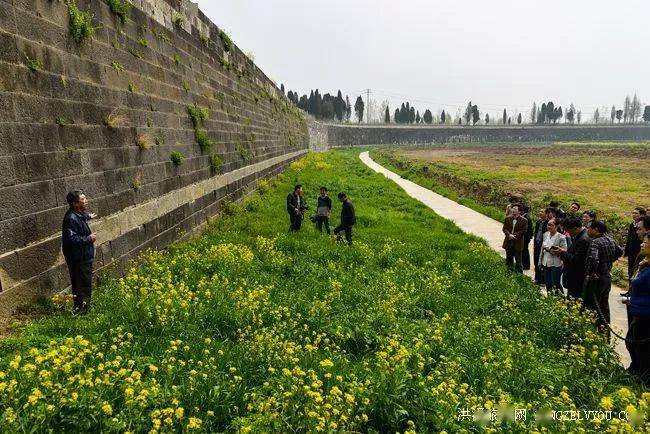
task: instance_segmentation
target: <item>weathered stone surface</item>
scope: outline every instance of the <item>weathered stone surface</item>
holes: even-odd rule
[[[246,78],[225,70],[218,61],[224,54],[216,27],[187,0],[136,0],[126,25],[118,32],[117,19],[104,1],[83,2],[93,11],[98,30],[93,39],[76,44],[70,37],[66,2],[30,0],[0,0],[0,194],[3,199],[0,209],[0,316],[21,301],[40,295],[49,295],[67,285],[67,273],[60,254],[60,224],[67,207],[65,196],[70,189],[84,189],[90,200],[90,209],[101,216],[90,224],[98,234],[96,270],[124,271],[132,257],[146,247],[160,248],[201,225],[219,210],[219,204],[225,197],[238,198],[257,176],[271,176],[305,151],[307,144],[306,124],[287,110],[285,99],[268,97],[269,90],[279,94],[268,78],[235,47],[227,56],[232,65],[247,72]],[[187,108],[194,104],[209,108],[210,115],[203,128],[216,143],[210,151],[199,149]],[[181,8],[191,17],[181,31],[171,24],[171,15]],[[209,157],[213,153],[220,156],[224,175],[214,176]],[[255,156],[249,162],[242,161],[238,146],[247,145]],[[177,168],[170,160],[170,152],[182,152],[186,160]],[[201,31],[215,42],[210,51],[197,39]],[[169,35],[171,43],[155,36],[162,33]],[[146,48],[138,42],[142,37],[148,42]],[[296,140],[289,144],[288,130]],[[247,143],[252,134],[256,141]]]

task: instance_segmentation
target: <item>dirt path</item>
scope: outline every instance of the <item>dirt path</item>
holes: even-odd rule
[[[502,223],[482,214],[401,177],[373,161],[370,157],[368,152],[361,152],[360,160],[374,171],[382,174],[402,187],[408,195],[420,201],[441,216],[452,221],[462,230],[485,239],[490,247],[504,256],[506,252],[501,248],[503,240]],[[610,303],[612,327],[624,337],[627,331],[627,319],[625,307],[618,301],[620,288],[613,287],[610,293]],[[615,338],[614,344],[623,366],[628,367],[630,360],[629,355],[622,340]],[[531,259],[533,257],[531,245]],[[526,273],[530,276],[530,272]]]

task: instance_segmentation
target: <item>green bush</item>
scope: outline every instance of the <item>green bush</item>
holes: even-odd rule
[[[106,1],[110,8],[113,13],[118,16],[122,24],[125,24],[128,18],[128,13],[132,6],[130,2],[125,0],[106,0]]]
[[[222,160],[218,155],[214,154],[210,156],[210,164],[211,168],[214,173],[219,173],[221,172],[222,164],[223,164]]]
[[[81,43],[87,39],[93,37],[97,29],[93,24],[94,16],[90,11],[81,11],[78,7],[75,0],[67,0],[68,9],[70,17],[69,24],[70,28],[70,32],[75,42]]]
[[[207,131],[200,129],[195,129],[195,138],[198,145],[199,145],[202,152],[208,152],[215,143],[208,135]]]
[[[185,157],[183,153],[178,151],[175,151],[170,154],[170,159],[175,166],[180,166],[183,162],[185,158]]]
[[[204,126],[209,117],[209,112],[208,108],[198,106],[197,104],[192,105],[194,106],[189,106],[187,109],[195,129],[199,128],[200,126]]]
[[[230,52],[232,49],[233,45],[232,41],[230,37],[227,33],[222,30],[219,31],[219,36],[223,43],[225,52]]]

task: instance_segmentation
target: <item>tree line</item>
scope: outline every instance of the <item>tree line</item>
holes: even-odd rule
[[[477,104],[469,102],[463,114],[458,111],[455,117],[443,109],[436,117],[428,107],[422,113],[407,101],[403,103],[392,112],[387,100],[379,110],[383,109],[383,122],[401,124],[446,124],[455,123],[459,125],[475,125],[483,120],[484,125],[495,124],[510,125],[514,123],[518,125],[524,123],[524,118],[521,112],[510,113],[504,108],[501,116],[493,120],[488,112],[482,117]],[[318,119],[343,122],[350,122],[354,112],[355,120],[359,123],[363,122],[367,103],[359,94],[353,106],[348,95],[344,98],[340,89],[335,96],[328,93],[323,95],[316,89],[310,91],[309,97],[306,93],[301,96],[296,92],[289,90],[286,97],[298,107]],[[557,105],[552,100],[539,105],[534,101],[527,122],[533,124],[583,123],[583,114],[581,110],[577,110],[572,102],[567,109]],[[611,108],[609,119],[611,123],[637,123],[640,117],[644,122],[650,123],[650,105],[643,106],[638,96],[634,94],[632,98],[628,95],[624,101],[623,107],[619,109],[614,104]],[[607,122],[605,117],[597,107],[591,118],[592,123],[598,123]],[[280,88],[284,95],[284,84]],[[377,120],[377,115],[372,118]]]

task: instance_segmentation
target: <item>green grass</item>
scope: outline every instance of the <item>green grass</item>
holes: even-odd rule
[[[599,218],[606,221],[613,235],[619,243],[624,243],[630,219],[629,213],[637,205],[647,206],[649,184],[647,178],[640,175],[650,169],[650,160],[638,155],[639,149],[634,147],[616,150],[602,155],[590,152],[584,147],[565,146],[561,149],[547,146],[516,146],[492,144],[488,145],[462,145],[445,149],[437,147],[413,152],[406,150],[375,152],[375,157],[401,171],[407,176],[419,177],[417,182],[453,199],[454,194],[460,202],[494,218],[502,219],[508,196],[514,192],[521,194],[528,205],[535,211],[542,207],[546,207],[551,200],[558,200],[566,211],[574,200],[581,204],[583,209],[595,210]]]
[[[404,178],[412,181],[439,194],[496,220],[501,221],[504,216],[504,212],[498,207],[467,196],[441,184],[431,177],[431,170],[424,169],[425,165],[419,165],[405,159],[399,157],[392,152],[373,151],[370,156],[378,163],[394,171]]]
[[[479,424],[458,418],[460,408],[529,408],[528,421],[496,422],[493,426],[526,433],[538,428],[532,417],[533,409],[618,409],[647,406],[641,387],[616,364],[615,355],[576,304],[555,298],[543,298],[531,281],[506,271],[498,254],[406,195],[399,187],[359,163],[356,151],[312,155],[291,165],[291,169],[241,205],[223,204],[228,215],[214,221],[203,235],[160,252],[145,253],[122,280],[107,280],[95,291],[93,308],[89,317],[75,317],[64,311],[28,327],[22,334],[0,342],[0,432],[147,432],[158,427],[167,431],[240,432],[439,432],[481,431]],[[355,243],[351,248],[315,231],[307,222],[300,233],[287,233],[286,195],[295,183],[302,183],[312,209],[319,186],[326,184],[331,192],[346,191],[356,207]],[[603,431],[616,423],[581,421],[552,422],[551,431]],[[335,203],[334,216],[340,212],[340,204]]]

